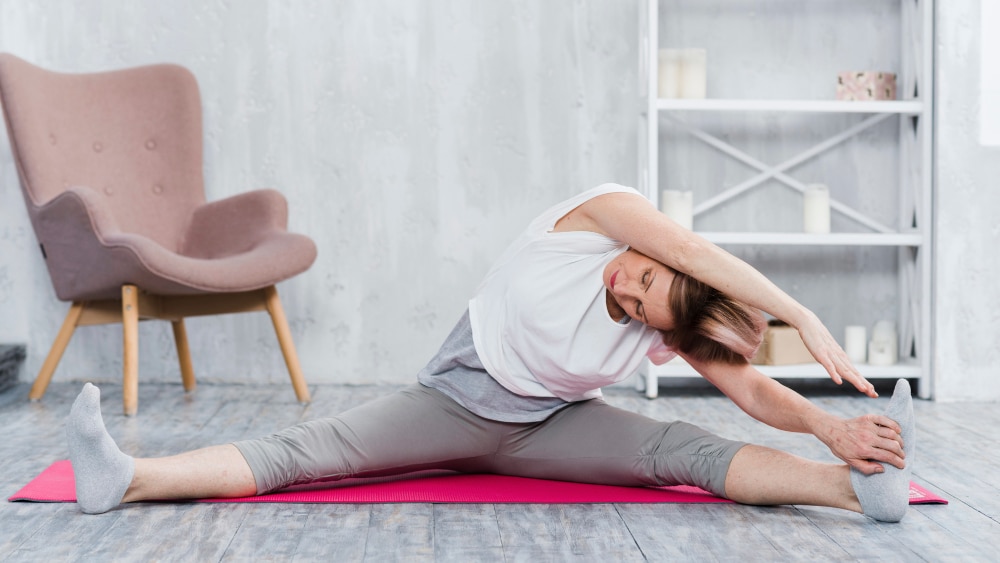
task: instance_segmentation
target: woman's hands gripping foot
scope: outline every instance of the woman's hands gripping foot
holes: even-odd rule
[[[906,379],[900,379],[897,383],[885,415],[896,422],[902,430],[901,435],[905,457],[905,467],[900,469],[888,464],[882,464],[885,472],[866,475],[852,467],[850,471],[851,483],[863,509],[864,514],[876,520],[888,522],[898,522],[904,517],[909,503],[909,488],[916,448],[915,427],[910,386]]]

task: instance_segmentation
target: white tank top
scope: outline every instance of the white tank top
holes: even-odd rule
[[[468,304],[475,348],[486,370],[498,383],[520,396],[558,397],[569,402],[601,397],[600,387],[620,381],[633,374],[647,354],[658,365],[676,355],[664,346],[659,332],[634,320],[623,326],[612,319],[607,309],[603,273],[605,265],[629,248],[626,244],[590,231],[551,232],[558,220],[583,203],[600,195],[617,192],[639,193],[634,189],[614,184],[603,184],[550,208],[532,222],[495,263]]]

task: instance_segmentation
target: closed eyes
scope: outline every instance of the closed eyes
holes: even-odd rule
[[[645,270],[640,279],[640,284],[643,289],[644,293],[648,291],[652,283],[653,279],[651,270]],[[644,307],[641,301],[637,300],[636,303],[636,317],[642,320],[643,322],[648,324],[648,320],[645,318]]]

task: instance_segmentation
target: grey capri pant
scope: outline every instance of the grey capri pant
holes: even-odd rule
[[[262,439],[235,442],[254,474],[258,495],[296,484],[345,478],[382,476],[429,469],[445,469],[468,473],[487,473],[587,483],[629,486],[693,485],[725,497],[725,477],[734,455],[745,443],[723,439],[685,422],[661,422],[609,405],[599,398],[571,404],[541,422],[523,423],[498,422],[475,415],[438,390],[416,384],[333,417],[301,423]]]

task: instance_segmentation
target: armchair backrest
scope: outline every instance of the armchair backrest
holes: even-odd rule
[[[48,71],[8,54],[0,53],[0,98],[14,158],[35,229],[40,229],[35,219],[36,210],[70,187],[87,186],[100,195],[120,231],[146,236],[172,251],[178,250],[194,208],[205,202],[202,163],[202,116],[200,96],[194,75],[180,66],[164,64],[90,74],[67,74]]]

